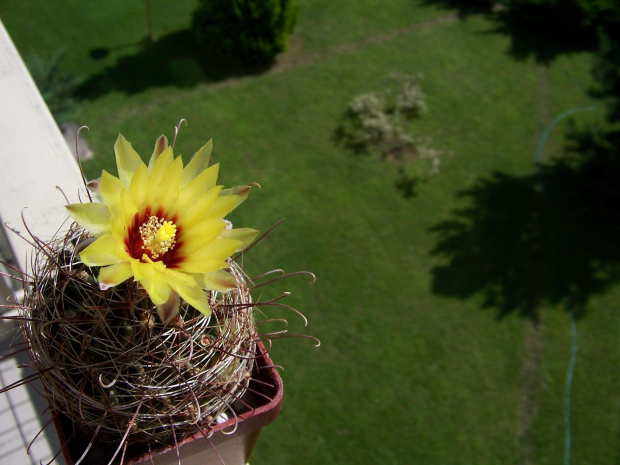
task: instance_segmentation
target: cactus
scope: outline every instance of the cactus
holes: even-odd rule
[[[66,236],[49,244],[49,248],[39,250],[32,288],[24,304],[31,309],[23,330],[31,348],[32,361],[46,390],[51,407],[94,435],[101,441],[118,443],[126,433],[131,444],[166,442],[174,434],[180,437],[195,431],[198,423],[205,427],[212,425],[219,416],[227,412],[248,386],[256,351],[256,333],[251,300],[242,270],[232,261],[231,271],[239,283],[238,288],[225,294],[212,291],[209,296],[212,312],[209,318],[184,302],[177,317],[167,325],[158,320],[147,294],[132,279],[106,290],[99,290],[97,279],[98,268],[83,265],[76,251],[87,238],[84,231],[75,225]]]
[[[216,185],[217,167],[210,162],[211,142],[201,148],[185,168],[163,136],[158,139],[148,167],[121,135],[115,145],[119,178],[104,172],[100,182],[88,183],[90,202],[66,206],[76,221],[65,234],[45,243],[31,234],[35,250],[31,273],[15,278],[26,283],[24,301],[13,306],[19,309],[22,330],[35,374],[21,383],[39,377],[52,411],[76,436],[71,449],[84,459],[95,450],[96,459],[111,464],[123,456],[149,453],[158,445],[177,445],[183,438],[209,429],[242,411],[254,408],[243,397],[256,381],[257,358],[261,356],[254,312],[258,306],[286,307],[305,318],[297,311],[278,301],[288,293],[264,302],[253,302],[250,290],[295,274],[275,270],[250,280],[237,259],[256,242],[257,231],[247,228],[234,229],[223,217],[245,199],[251,186],[239,186],[224,190]],[[261,334],[261,341],[282,337],[287,330]]]

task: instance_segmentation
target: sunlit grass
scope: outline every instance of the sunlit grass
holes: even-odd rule
[[[296,64],[281,71],[179,87],[173,82],[128,94],[116,88],[82,104],[78,119],[92,128],[87,137],[97,156],[85,166],[92,178],[103,168],[113,170],[112,145],[119,131],[146,157],[160,132],[168,134],[182,116],[190,123],[180,131],[177,150],[188,156],[211,136],[215,143],[214,159],[222,163],[221,180],[228,185],[256,181],[262,185],[234,215],[235,225],[266,229],[282,217],[287,220],[244,259],[253,274],[272,268],[312,270],[319,278],[314,286],[297,277],[275,289],[293,291],[290,303],[304,312],[311,322],[307,329],[290,313],[291,331],[316,335],[324,344],[317,350],[306,340],[285,340],[274,343],[273,358],[284,367],[285,397],[281,418],[263,432],[252,459],[252,464],[403,464],[500,464],[523,463],[525,442],[535,463],[560,463],[563,444],[563,378],[569,350],[568,317],[559,305],[539,307],[542,340],[541,389],[536,400],[540,407],[527,440],[519,437],[524,397],[522,374],[527,355],[526,336],[530,322],[515,311],[499,320],[497,308],[485,308],[478,292],[459,298],[435,293],[434,270],[448,259],[433,252],[439,240],[434,226],[454,219],[455,211],[475,207],[462,193],[496,172],[512,177],[533,175],[535,150],[544,128],[563,110],[590,103],[575,81],[589,83],[589,56],[566,56],[547,66],[510,57],[510,38],[492,32],[494,25],[478,16],[402,33],[403,27],[451,13],[407,1],[394,2],[379,11],[373,2],[301,2],[301,19],[287,59]],[[444,160],[439,173],[419,185],[416,196],[406,199],[395,186],[396,168],[389,163],[350,154],[334,141],[334,133],[352,97],[387,87],[386,77],[393,71],[423,74],[422,87],[428,95],[429,113],[409,126],[412,133],[432,137],[433,146],[455,153]],[[612,368],[619,358],[615,342],[617,288],[594,298],[578,328],[583,331],[574,390],[575,455],[584,459],[613,457],[617,449],[618,376]],[[88,38],[88,29],[73,23],[74,45],[83,52],[100,42],[110,46],[126,41],[128,32],[112,29],[106,38]],[[61,31],[43,28],[38,39],[7,20],[9,31],[31,51],[38,50],[35,42],[58,43]],[[559,126],[546,147],[545,161],[563,154],[565,124]],[[94,74],[103,68],[72,52],[67,65]],[[191,9],[188,3],[168,31],[186,27]],[[135,10],[124,20],[141,27],[141,18]],[[472,263],[472,273],[484,264]],[[18,12],[17,2],[7,2]],[[507,206],[520,200],[507,199]]]

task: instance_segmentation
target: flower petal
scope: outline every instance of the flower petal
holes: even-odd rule
[[[112,287],[117,285],[132,277],[132,273],[131,266],[126,262],[115,264],[109,266],[101,267],[98,279],[103,288]]]
[[[65,206],[68,212],[75,221],[83,228],[87,230],[97,237],[110,231],[110,214],[106,205],[99,203],[78,203]]]
[[[192,255],[189,259],[194,257],[199,260],[202,259],[213,258],[225,260],[237,250],[242,243],[240,241],[232,239],[217,239]]]
[[[165,172],[162,180],[157,187],[154,193],[155,203],[163,207],[164,211],[170,212],[176,203],[179,195],[181,179],[183,172],[183,162],[181,156],[172,161],[168,166]]]
[[[166,136],[162,134],[157,140],[155,144],[154,150],[151,157],[149,161],[148,171],[151,171],[153,165],[159,156],[168,146],[168,142]]]
[[[231,188],[225,189],[221,192],[220,196],[238,196],[238,201],[237,205],[241,204],[248,196],[252,186],[252,184],[248,185],[238,185]]]
[[[111,228],[111,232],[115,237],[119,243],[123,243],[124,241],[127,229],[125,222],[125,218],[121,215],[114,217],[110,220]]]
[[[222,269],[216,271],[195,276],[195,278],[202,288],[210,290],[219,291],[224,293],[237,288],[239,285],[234,277],[229,273]]]
[[[113,216],[117,215],[121,212],[120,203],[121,192],[127,188],[121,180],[114,176],[103,170],[100,182],[100,194],[103,201],[107,206]]]
[[[178,293],[182,299],[208,317],[211,313],[211,311],[206,293],[202,289],[198,284],[194,278],[186,274],[167,269],[165,273],[165,276],[172,289]]]
[[[125,189],[121,193],[121,203],[120,203],[125,224],[125,228],[132,224],[134,218],[138,210],[129,191]]]
[[[119,240],[119,238],[115,236],[116,241],[115,252],[116,256],[123,260],[128,262],[132,260],[132,258],[129,253],[128,253],[123,239]],[[114,232],[113,235],[114,237]]]
[[[191,181],[184,185],[182,180],[181,184],[184,195],[190,198],[202,195],[216,186],[216,184],[219,172],[219,164],[214,164],[214,165],[206,169],[192,179]],[[184,170],[183,177],[185,177],[186,166]]]
[[[122,262],[124,260],[116,254],[117,241],[112,234],[108,233],[103,235],[81,252],[80,257],[81,261],[88,266],[103,266],[115,264]]]
[[[154,277],[155,273],[155,267],[153,262],[148,263],[144,263],[138,260],[131,260],[130,264],[134,278],[142,283],[143,281]]]
[[[201,249],[188,255],[186,259],[178,265],[180,270],[190,273],[206,273],[218,270],[227,267],[226,259],[242,245],[241,241],[225,239],[217,239]]]
[[[120,133],[114,147],[119,178],[128,188],[130,185],[131,179],[138,166],[143,163],[140,157],[129,142]]]
[[[183,245],[183,251],[184,255],[189,255],[201,249],[219,237],[225,227],[225,222],[220,219],[206,219],[188,227],[184,227],[178,239]]]
[[[220,191],[220,195],[212,207],[206,214],[210,216],[222,218],[232,211],[246,199],[252,186],[248,185],[249,186],[236,186],[232,188]]]
[[[222,186],[215,186],[207,192],[196,196],[192,195],[187,189],[182,190],[173,211],[179,217],[179,221],[186,227],[191,227],[205,218],[207,214],[214,206],[218,199]]]
[[[177,269],[185,273],[198,274],[203,274],[212,272],[229,267],[228,263],[224,260],[211,259],[207,259],[197,260],[193,259],[191,260],[187,260],[182,262],[178,265]]]
[[[149,173],[153,178],[153,182],[156,184],[162,180],[163,174],[168,166],[174,159],[174,155],[172,147],[169,146],[160,154],[152,164],[153,165],[149,164]]]
[[[167,323],[175,316],[179,313],[181,301],[180,300],[180,296],[175,291],[171,291],[168,301],[161,305],[157,305],[157,312],[159,316],[163,323]]]
[[[209,163],[211,154],[213,147],[213,141],[211,139],[194,154],[185,168],[183,174],[183,178],[181,182],[181,187],[185,186],[200,174],[209,168]]]
[[[165,274],[154,270],[154,272],[152,276],[148,278],[139,279],[141,285],[145,288],[151,299],[155,305],[163,305],[168,301],[172,290],[165,277]]]
[[[222,188],[221,186],[216,187],[217,177],[219,169],[219,164],[215,164],[201,173],[193,179],[187,185],[183,186],[183,180],[181,180],[182,189],[179,193],[179,199],[175,207],[175,211],[180,214],[187,211],[195,203],[196,199],[200,198],[206,194],[210,195],[215,194],[215,198],[219,194]],[[204,207],[208,210],[212,205]],[[215,192],[214,188],[217,188],[217,195]],[[185,176],[185,170],[183,170],[183,176]]]
[[[86,185],[86,187],[90,193],[95,202],[103,203],[103,201],[100,194],[99,187],[100,183],[100,179],[96,179],[89,181]]]
[[[256,238],[260,231],[249,228],[239,228],[235,229],[227,229],[223,230],[219,237],[221,239],[231,239],[241,241],[242,244],[239,247],[235,252],[238,252],[243,250],[251,244]]]
[[[138,209],[143,210],[146,204],[148,196],[147,184],[148,182],[148,170],[145,165],[141,164],[137,169],[132,178],[130,188],[130,192],[135,204]]]

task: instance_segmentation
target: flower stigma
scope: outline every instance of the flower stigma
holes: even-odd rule
[[[175,240],[177,227],[172,221],[166,221],[162,217],[161,219],[156,216],[150,216],[147,222],[140,226],[139,230],[143,244],[142,249],[147,250],[152,259],[156,259],[170,250],[174,249],[177,240]]]

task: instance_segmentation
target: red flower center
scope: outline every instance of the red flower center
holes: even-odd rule
[[[127,230],[127,234],[124,241],[126,250],[132,258],[146,262],[145,255],[152,261],[162,261],[167,268],[177,268],[184,258],[181,254],[182,248],[182,228],[176,225],[176,217],[168,219],[161,207],[153,215],[149,206],[142,212],[137,212]]]

